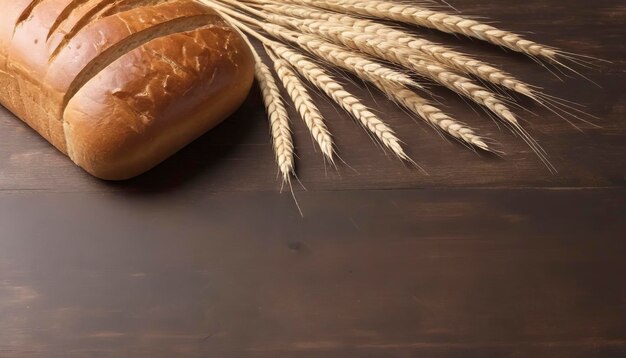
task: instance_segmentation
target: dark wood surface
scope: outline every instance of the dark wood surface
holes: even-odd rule
[[[487,59],[550,93],[585,105],[603,128],[585,127],[582,133],[532,103],[522,103],[538,115],[524,114],[529,131],[544,146],[560,173],[550,174],[519,139],[496,126],[484,113],[445,91],[437,91],[450,113],[498,141],[507,154],[502,158],[476,154],[455,143],[445,141],[426,126],[414,122],[375,93],[373,98],[359,85],[348,85],[373,103],[406,142],[411,155],[430,173],[425,175],[387,156],[348,118],[320,99],[344,161],[338,172],[325,165],[301,122],[293,120],[298,156],[298,176],[308,191],[294,187],[305,217],[300,217],[289,194],[280,194],[263,108],[256,91],[233,117],[146,175],[124,183],[107,183],[89,177],[4,109],[0,110],[0,358],[45,357],[535,357],[626,357],[626,137],[624,75],[626,5],[620,0],[449,1],[464,13],[488,16],[513,31],[532,31],[531,38],[571,51],[611,60],[597,71],[581,70],[602,88],[576,77],[562,82],[526,58],[475,42],[417,29],[428,38],[449,42]]]

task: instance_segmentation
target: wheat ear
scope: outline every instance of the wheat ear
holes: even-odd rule
[[[259,56],[256,61],[255,76],[259,84],[261,90],[264,103],[267,111],[276,159],[284,182],[290,182],[290,176],[294,171],[294,148],[291,133],[289,126],[289,117],[282,99],[277,85],[269,67],[263,63]]]
[[[517,52],[523,53],[535,58],[539,58],[551,62],[558,62],[559,51],[552,47],[544,45],[525,39],[520,35],[508,31],[502,30],[476,20],[429,9],[425,7],[382,0],[285,0],[292,3],[318,7],[342,12],[346,12],[376,18],[396,21],[436,29],[443,32],[455,34],[461,34],[495,44]]]
[[[321,10],[317,10],[306,7],[293,5],[265,4],[262,9],[270,12],[298,18],[321,20],[352,27],[353,30],[375,35],[395,44],[399,48],[405,47],[415,51],[415,54],[422,55],[458,71],[473,75],[492,84],[499,85],[539,101],[531,86],[517,79],[511,75],[491,65],[444,46],[413,35],[407,32],[369,20],[356,18],[351,16]]]
[[[275,70],[284,87],[287,91],[298,112],[308,128],[312,136],[320,148],[322,152],[331,163],[334,163],[334,149],[332,137],[327,127],[324,122],[323,117],[317,106],[315,105],[306,88],[286,60],[279,58],[270,49],[266,49],[268,54],[274,63]]]
[[[387,60],[412,70],[441,84],[455,92],[470,99],[474,102],[487,108],[512,128],[534,151],[549,170],[556,171],[554,167],[548,160],[544,150],[540,146],[523,128],[512,111],[504,103],[499,96],[470,80],[441,66],[437,63],[412,54],[405,49],[398,48],[392,43],[373,35],[352,31],[350,27],[332,24],[319,20],[295,19],[279,15],[267,15],[266,19],[271,22],[296,28],[304,32],[316,34],[343,45],[369,54],[378,58]]]
[[[354,65],[361,59],[366,60],[361,56],[347,49],[327,42],[319,37],[311,35],[300,35],[278,25],[267,24],[265,27],[269,33],[275,36],[298,42],[302,48],[328,62],[353,73],[358,77],[373,84],[383,92],[391,99],[400,104],[436,128],[470,145],[489,151],[489,147],[482,138],[474,134],[473,130],[451,118],[435,107],[429,104],[427,100],[406,88],[396,81],[391,80],[375,71],[364,71],[362,66]]]

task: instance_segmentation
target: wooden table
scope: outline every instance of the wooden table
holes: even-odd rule
[[[626,8],[621,0],[520,0],[455,1],[451,3],[467,13],[488,16],[514,30],[536,32],[530,37],[557,47],[610,60],[597,71],[582,70],[602,88],[576,77],[562,82],[526,58],[475,42],[420,30],[426,37],[459,45],[555,95],[586,105],[602,128],[584,127],[582,134],[542,108],[527,102],[522,103],[539,115],[524,113],[530,132],[544,146],[560,173],[551,175],[521,141],[451,93],[437,90],[450,113],[498,141],[507,154],[502,158],[478,154],[444,140],[423,124],[414,122],[378,94],[368,99],[397,131],[413,156],[430,174],[425,175],[384,154],[348,117],[322,102],[343,161],[338,171],[324,164],[302,123],[292,117],[298,155],[298,176],[307,191],[294,187],[305,217],[300,217],[289,193],[281,194],[262,106],[256,91],[232,118],[148,174],[124,183],[106,183],[88,176],[5,110],[0,110],[0,358],[43,357],[462,357],[623,357],[626,353],[626,138],[624,76]],[[371,95],[359,85],[348,86],[366,98]]]

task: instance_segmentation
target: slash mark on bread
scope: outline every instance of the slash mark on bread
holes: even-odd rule
[[[69,18],[73,13],[75,11],[79,9],[86,4],[93,0],[72,0],[63,10],[56,19],[50,28],[47,35],[46,39],[48,40],[54,32],[58,29],[61,24]]]
[[[209,23],[215,19],[214,15],[204,14],[179,18],[164,22],[139,32],[133,34],[102,52],[82,69],[72,82],[69,87],[64,97],[63,109],[71,99],[88,81],[94,77],[109,65],[124,55],[134,50],[155,39],[178,33],[182,33],[192,31],[204,27]]]
[[[60,51],[64,49],[67,45],[79,32],[90,24],[107,17],[138,8],[155,6],[172,0],[102,0],[96,2],[93,7],[84,14],[71,28],[60,43],[56,47],[50,56],[50,61],[54,60]],[[56,28],[49,30],[48,39],[58,27],[65,19],[61,19]],[[81,4],[84,0],[74,0]],[[69,16],[71,11],[65,15]],[[94,0],[85,0],[88,2]]]
[[[34,0],[26,7],[18,18],[15,25],[13,33],[15,34],[16,29],[18,28],[20,24],[27,20],[31,15],[33,11],[38,5],[44,1],[45,0]]]

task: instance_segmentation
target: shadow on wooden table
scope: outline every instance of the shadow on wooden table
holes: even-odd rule
[[[244,143],[250,137],[253,131],[253,126],[248,124],[257,119],[258,115],[252,113],[262,107],[258,94],[258,90],[255,86],[243,105],[229,118],[210,131],[182,149],[177,153],[149,171],[137,177],[128,180],[115,182],[100,181],[105,185],[114,189],[136,193],[147,192],[164,192],[176,189],[183,186],[192,179],[214,168],[215,163],[222,159],[235,148],[237,143]]]

